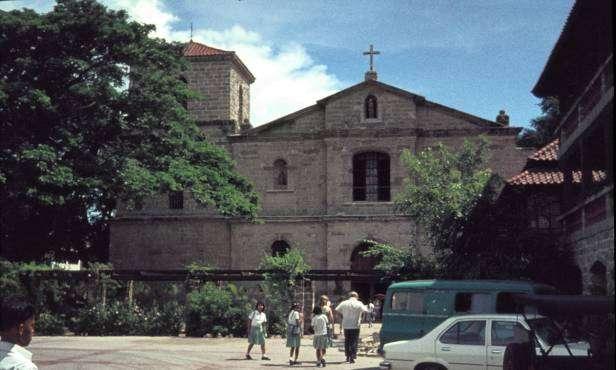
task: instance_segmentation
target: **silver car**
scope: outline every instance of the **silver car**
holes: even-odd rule
[[[484,370],[502,369],[504,352],[508,343],[524,342],[524,335],[528,338],[529,325],[522,315],[508,314],[479,314],[450,317],[421,338],[388,343],[384,347],[384,360],[380,365],[381,370]],[[559,330],[550,319],[537,315],[527,315],[526,317],[534,329],[540,346],[536,349],[538,354],[551,348],[548,355],[553,356],[570,356],[569,352],[560,339]],[[589,344],[585,342],[566,343],[574,356],[588,357]]]

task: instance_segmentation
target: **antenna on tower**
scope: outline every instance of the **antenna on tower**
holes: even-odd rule
[[[192,43],[193,35],[193,24],[194,23],[190,22],[190,40]]]

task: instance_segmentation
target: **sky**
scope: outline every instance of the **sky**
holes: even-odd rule
[[[364,80],[364,73],[369,69],[368,58],[362,54],[371,44],[381,53],[375,57],[375,67],[380,81],[425,97],[429,100],[493,121],[501,108],[507,111],[512,126],[529,127],[531,119],[541,114],[537,99],[531,92],[563,27],[574,0],[267,0],[101,0],[103,4],[114,9],[125,9],[135,21],[157,25],[152,36],[183,42],[190,40],[190,24],[193,23],[193,40],[221,49],[235,51],[257,79],[251,86],[251,124],[258,126],[313,104],[318,100]],[[0,10],[9,10],[27,7],[42,13],[51,10],[55,2],[47,0],[0,1]]]

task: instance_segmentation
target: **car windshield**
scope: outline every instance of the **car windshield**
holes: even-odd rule
[[[551,346],[564,343],[561,333],[560,329],[555,325],[553,321],[547,318],[539,318],[535,319],[528,320],[530,327],[535,331],[536,335],[540,338],[547,344]]]

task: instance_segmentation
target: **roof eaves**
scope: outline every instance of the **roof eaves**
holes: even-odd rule
[[[550,74],[552,66],[555,62],[561,49],[562,49],[569,32],[572,26],[571,25],[579,12],[581,2],[576,0],[564,24],[558,39],[553,47],[545,65],[535,85],[531,91],[536,97],[545,97],[551,93],[545,91],[545,85],[549,79],[548,76]]]
[[[307,114],[320,108],[317,104],[315,104],[299,110],[284,116],[251,129],[246,132],[248,135],[255,134],[259,133],[296,119],[301,116]]]
[[[379,81],[367,80],[351,86],[331,95],[321,99],[317,101],[317,105],[326,105],[329,101],[340,98],[349,94],[365,86],[374,86],[379,87],[385,90],[401,96],[409,98],[417,102],[422,102],[426,99],[423,96],[409,92],[405,90],[396,87]]]
[[[447,112],[455,116],[466,120],[469,122],[482,127],[497,128],[511,128],[511,126],[503,126],[493,121],[488,120],[465,112],[443,105],[430,101],[426,100],[425,104],[429,107],[436,108]]]

